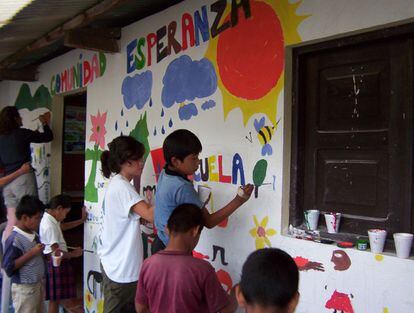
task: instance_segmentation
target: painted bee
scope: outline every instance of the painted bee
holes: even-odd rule
[[[269,143],[272,138],[276,128],[280,120],[279,119],[275,126],[265,126],[265,117],[263,117],[259,120],[255,119],[254,121],[254,125],[255,129],[258,134],[257,137],[259,141],[262,146],[262,150],[261,152],[262,156],[268,155],[272,155],[273,151],[271,146]]]

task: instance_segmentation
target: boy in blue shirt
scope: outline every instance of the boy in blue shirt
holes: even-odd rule
[[[25,195],[20,201],[16,209],[16,213],[17,223],[5,244],[5,251],[2,265],[9,278],[11,276],[13,305],[16,313],[23,312],[44,313],[42,280],[45,274],[45,264],[42,253],[45,246],[40,243],[39,237],[37,233],[44,209],[43,203],[37,197]]]
[[[179,129],[167,136],[163,144],[163,152],[166,164],[158,179],[155,203],[154,221],[157,232],[157,236],[153,242],[151,250],[152,254],[164,249],[167,244],[169,239],[166,230],[167,222],[171,214],[176,207],[181,204],[186,203],[194,204],[202,210],[205,226],[208,228],[213,228],[224,220],[249,199],[253,189],[253,185],[249,184],[243,187],[243,191],[241,195],[237,195],[225,206],[221,209],[211,214],[205,207],[205,204],[200,201],[198,193],[195,190],[193,184],[187,177],[194,174],[200,165],[199,154],[203,148],[197,136],[188,130],[184,129]]]

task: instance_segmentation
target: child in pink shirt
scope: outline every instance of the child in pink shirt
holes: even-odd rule
[[[200,234],[204,224],[202,211],[195,204],[180,204],[169,217],[167,226],[170,238],[166,248],[144,261],[139,278],[135,302],[137,313],[160,313],[164,312],[175,313],[197,312],[202,313],[226,313],[235,312],[237,305],[234,294],[230,296],[226,293],[218,280],[214,269],[208,262],[193,257],[192,252],[199,240]]]

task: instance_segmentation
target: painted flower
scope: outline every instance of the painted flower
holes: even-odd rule
[[[86,289],[85,296],[85,305],[88,310],[90,310],[94,301],[94,299],[91,293],[87,290]]]
[[[107,116],[107,112],[100,114],[99,110],[98,109],[98,114],[95,116],[91,115],[92,129],[92,133],[90,137],[89,141],[92,141],[102,149],[104,150],[105,148],[105,138],[106,130],[105,125]]]
[[[269,239],[268,238],[269,236],[273,236],[276,234],[276,230],[275,230],[271,228],[267,229],[266,228],[268,221],[268,216],[267,216],[262,220],[260,224],[259,223],[256,216],[255,215],[253,216],[255,227],[250,230],[250,234],[255,240],[256,249],[260,249],[265,247],[266,244],[268,247],[272,247]]]

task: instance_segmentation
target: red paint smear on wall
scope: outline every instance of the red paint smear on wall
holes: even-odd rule
[[[158,182],[158,178],[165,164],[165,160],[163,154],[163,149],[161,148],[157,148],[159,149],[151,150],[151,155],[154,171],[156,177],[156,181]]]
[[[194,250],[192,252],[193,257],[200,259],[209,259],[209,256],[207,255],[205,255]]]
[[[277,83],[283,70],[284,60],[284,41],[282,28],[279,20],[275,12],[271,6],[263,2],[251,1],[251,18],[245,19],[240,10],[239,15],[238,24],[219,35],[217,51],[217,62],[221,79],[224,85],[230,93],[237,97],[250,100],[259,99],[266,95]]]
[[[233,286],[233,284],[231,276],[225,271],[221,269],[220,270],[216,272],[216,274],[221,284],[225,286],[227,288],[225,288],[228,293],[230,292]]]
[[[218,227],[225,228],[227,227],[228,221],[228,217],[226,218],[221,222],[218,224]]]
[[[328,309],[332,309],[337,311],[341,311],[345,313],[354,313],[354,311],[350,300],[348,295],[343,293],[338,292],[335,290],[330,299],[326,302],[325,307]]]
[[[294,260],[298,268],[302,268],[303,267],[307,264],[308,264],[309,260],[300,256],[298,256],[294,258]]]

